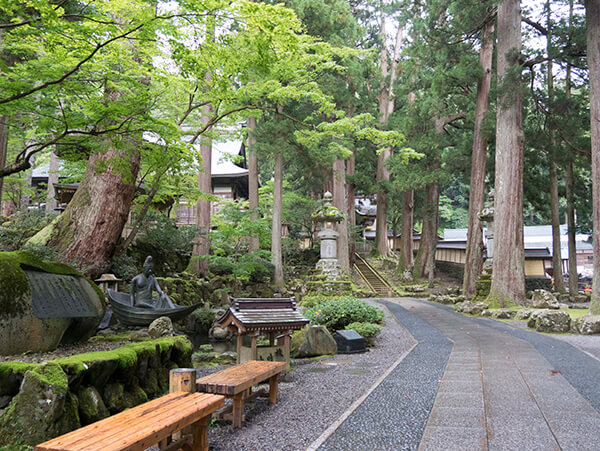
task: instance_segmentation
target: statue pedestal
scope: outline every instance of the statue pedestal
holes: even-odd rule
[[[316,268],[321,270],[321,273],[326,276],[327,279],[334,280],[344,277],[344,272],[336,259],[325,259],[321,258],[316,264]]]
[[[339,233],[332,229],[327,228],[320,231],[316,236],[321,240],[320,247],[320,260],[316,263],[316,268],[321,270],[321,273],[327,277],[327,279],[334,280],[344,275],[342,269],[337,260],[337,240]]]

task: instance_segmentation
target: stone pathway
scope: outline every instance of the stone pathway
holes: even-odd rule
[[[518,329],[487,319],[464,317],[446,307],[420,300],[397,299],[386,303],[391,312],[401,321],[419,343],[413,350],[327,440],[319,449],[327,450],[340,449],[481,450],[598,450],[600,446],[600,361],[562,341],[552,337]]]

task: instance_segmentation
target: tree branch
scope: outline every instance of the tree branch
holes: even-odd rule
[[[548,29],[546,28],[542,25],[537,22],[535,22],[530,19],[526,17],[521,17],[521,21],[529,25],[540,32],[542,34],[547,36],[548,34]]]
[[[82,66],[93,58],[98,51],[117,40],[122,39],[144,27],[147,24],[143,23],[120,35],[114,37],[96,46],[94,50],[86,57],[80,61],[70,70],[57,79],[55,80],[49,81],[31,89],[0,100],[0,105],[26,97],[47,87],[61,83],[70,76],[79,70]]]

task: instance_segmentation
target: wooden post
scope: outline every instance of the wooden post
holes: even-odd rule
[[[269,335],[269,340],[271,348],[273,345],[274,347],[275,339],[275,332],[270,332]]]
[[[251,337],[251,360],[256,360],[257,358],[257,332],[254,332]]]
[[[180,392],[185,392],[192,393],[196,392],[196,370],[188,368],[180,368],[176,369],[170,370],[169,377],[169,393]],[[174,433],[172,437],[175,441],[179,439],[184,435],[194,433],[191,427],[187,427],[178,432]],[[168,443],[170,440],[166,439]]]
[[[192,393],[196,392],[196,370],[188,368],[178,368],[170,371],[169,376],[169,393],[180,392],[185,392]]]
[[[269,403],[271,404],[275,404],[277,403],[278,395],[278,382],[279,374],[277,374],[269,378]]]
[[[243,418],[244,408],[244,393],[242,392],[233,396],[233,400],[232,419],[232,427],[235,429],[241,427]]]
[[[192,449],[195,451],[209,451],[208,442],[208,427],[211,415],[208,416],[200,420],[192,425],[193,429],[193,444]]]
[[[241,362],[241,355],[242,351],[243,341],[242,331],[238,328],[237,341],[237,359],[236,363],[239,365]]]

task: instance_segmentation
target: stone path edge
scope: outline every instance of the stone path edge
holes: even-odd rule
[[[310,445],[306,449],[306,451],[316,451],[346,420],[368,397],[391,373],[414,349],[419,343],[410,332],[405,328],[407,332],[411,337],[414,342],[411,347],[400,356],[371,386],[366,392],[354,401],[348,409],[335,421]],[[392,318],[400,324],[401,324],[395,316],[391,314]],[[382,306],[387,309],[384,303],[378,303]]]

